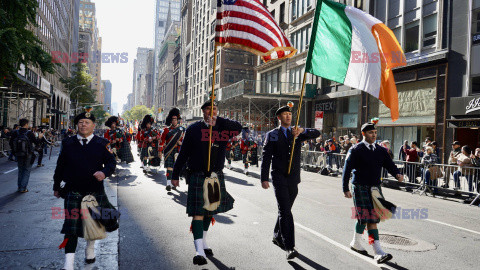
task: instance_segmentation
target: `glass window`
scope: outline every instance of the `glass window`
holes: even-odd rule
[[[405,26],[405,52],[412,52],[418,50],[419,36],[419,25],[418,20],[414,22],[410,23]]]
[[[472,80],[472,93],[475,94],[479,94],[480,92],[480,76],[476,77],[473,77]]]
[[[437,30],[437,14],[433,14],[423,19],[423,29],[424,35],[423,46],[427,46],[434,45],[436,40]]]
[[[400,44],[401,40],[401,27],[396,27],[398,28],[392,29],[392,31],[397,39],[397,40]]]
[[[473,23],[472,28],[472,33],[475,34],[480,33],[480,8],[473,11],[472,22]]]

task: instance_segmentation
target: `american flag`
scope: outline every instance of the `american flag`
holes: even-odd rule
[[[293,48],[290,42],[269,12],[258,0],[218,0],[217,5],[216,35],[215,39],[216,45],[225,47],[245,50],[260,56],[266,62],[275,59],[287,58],[293,56],[297,50]]]

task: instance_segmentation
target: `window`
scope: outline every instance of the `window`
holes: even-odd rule
[[[473,11],[472,22],[473,23],[472,28],[472,34],[479,34],[480,32],[480,8]]]
[[[275,17],[275,10],[273,10],[272,9],[271,14],[274,20],[276,20]]]
[[[416,51],[418,50],[419,36],[419,23],[420,22],[417,21],[410,23],[405,26],[405,52],[411,52]]]
[[[475,94],[480,94],[480,76],[476,77],[471,78],[472,80],[472,93]]]
[[[285,22],[285,3],[282,3],[280,6],[280,16],[279,20],[280,24]]]
[[[437,31],[437,14],[434,14],[423,18],[423,35],[424,33],[423,40],[423,45],[424,47],[428,46],[435,45],[436,41]]]

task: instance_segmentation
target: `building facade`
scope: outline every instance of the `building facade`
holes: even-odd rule
[[[112,84],[110,80],[102,80],[101,83],[102,83],[102,87],[104,94],[104,99],[102,103],[104,104],[103,108],[106,113],[112,114],[113,109],[112,106]]]
[[[29,29],[43,42],[42,48],[53,56],[58,65],[54,74],[43,74],[38,68],[31,66],[21,66],[17,76],[24,84],[17,84],[7,80],[4,86],[0,86],[0,126],[12,126],[17,123],[20,118],[28,118],[33,126],[48,125],[54,128],[61,128],[67,125],[66,118],[69,101],[68,91],[60,81],[60,78],[66,78],[71,75],[72,63],[69,59],[72,53],[76,52],[78,39],[78,20],[79,0],[56,1],[52,0],[38,0],[38,5],[36,20],[38,27]]]

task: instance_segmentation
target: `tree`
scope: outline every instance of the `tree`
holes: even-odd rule
[[[72,91],[70,94],[71,99],[78,101],[79,105],[86,104],[90,104],[95,103],[96,93],[96,89],[92,89],[88,87],[92,81],[92,76],[88,72],[88,68],[85,63],[78,62],[74,64],[74,69],[76,70],[71,78],[61,78],[60,80],[68,91]]]
[[[108,117],[112,116],[111,115],[105,111],[104,112],[103,106],[97,106],[92,110],[92,114],[95,116],[96,120],[97,126],[98,127],[102,126]]]
[[[52,61],[52,56],[42,49],[42,42],[35,36],[34,32],[30,30],[38,26],[36,20],[38,4],[37,0],[13,0],[4,1],[0,1],[0,87],[5,79],[18,80],[16,75],[22,63],[26,66],[31,65],[39,68],[44,73],[55,73],[55,65]]]
[[[149,108],[144,105],[140,105],[133,107],[131,110],[127,111],[126,110],[122,116],[126,120],[134,122],[135,120],[140,121],[142,120],[144,116],[148,114],[153,115],[154,113],[153,108]]]

